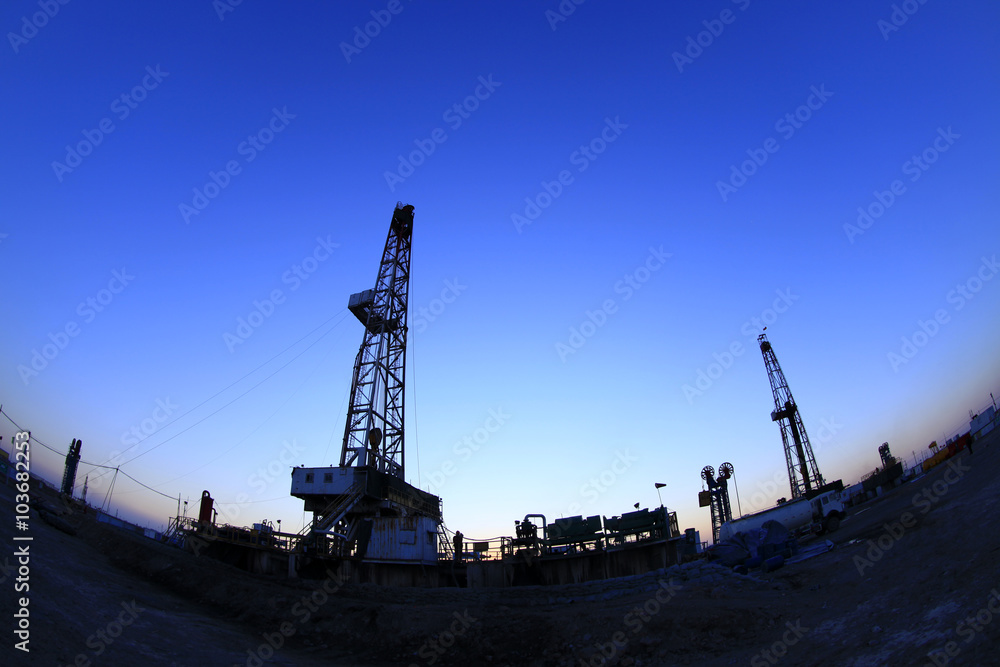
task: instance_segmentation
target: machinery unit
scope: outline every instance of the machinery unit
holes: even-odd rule
[[[406,483],[404,476],[404,413],[405,359],[413,206],[396,204],[374,288],[350,295],[348,307],[365,328],[354,368],[339,467],[294,467],[290,494],[305,501],[305,510],[313,513],[313,521],[303,529],[300,542],[304,554],[322,558],[351,558],[356,560],[407,563],[436,563],[438,526],[441,522],[440,498]]]

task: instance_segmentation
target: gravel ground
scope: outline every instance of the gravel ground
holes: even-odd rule
[[[12,617],[21,593],[15,593],[13,487],[1,487],[0,554],[0,600],[10,628],[0,648],[0,664],[77,665],[517,665],[541,666],[622,665],[997,665],[993,646],[1000,634],[1000,582],[996,502],[1000,493],[998,432],[932,472],[852,511],[832,539],[833,550],[767,574],[739,575],[704,560],[635,577],[569,586],[479,590],[455,589],[398,589],[324,581],[287,581],[254,575],[98,524],[85,516],[65,516],[77,535],[63,533],[30,513],[30,654],[15,650]]]

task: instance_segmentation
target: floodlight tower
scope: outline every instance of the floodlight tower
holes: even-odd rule
[[[764,333],[758,335],[758,341],[764,360],[773,394],[775,408],[771,414],[771,420],[779,423],[784,448],[792,499],[804,497],[813,490],[823,486],[824,480],[820,473],[799,411],[772,347]]]
[[[700,502],[700,506],[709,505],[711,509],[711,515],[713,535],[713,543],[718,543],[720,529],[723,524],[733,520],[732,516],[728,491],[728,481],[734,473],[734,466],[727,461],[720,465],[718,478],[715,477],[715,472],[712,466],[705,466],[701,472],[701,476],[708,486],[708,491],[701,492],[708,495]]]

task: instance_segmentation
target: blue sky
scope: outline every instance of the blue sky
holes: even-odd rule
[[[702,466],[734,463],[743,506],[763,506],[788,493],[780,437],[756,334],[764,323],[794,393],[825,477],[850,482],[877,465],[879,443],[905,457],[953,434],[1000,389],[997,187],[998,7],[993,3],[806,3],[779,7],[755,1],[700,3],[337,3],[227,4],[202,1],[150,5],[12,2],[0,12],[7,43],[0,52],[6,130],[0,247],[6,278],[0,397],[5,412],[61,453],[81,437],[84,461],[112,464],[168,497],[197,500],[207,488],[239,524],[282,518],[285,528],[302,526],[302,502],[289,498],[289,465],[338,462],[348,390],[362,327],[345,310],[349,294],[372,286],[394,204],[415,205],[406,467],[408,480],[443,496],[447,525],[475,538],[507,534],[524,513],[610,515],[657,503],[654,481],[682,525],[708,530],[708,511],[696,507]],[[177,503],[120,478],[111,504],[123,513],[162,527]],[[34,470],[58,480],[62,457],[36,445]],[[86,465],[93,500],[104,499],[108,480]]]

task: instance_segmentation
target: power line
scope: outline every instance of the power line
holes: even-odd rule
[[[80,463],[98,468],[105,468],[109,470],[115,470],[116,474],[119,472],[138,484],[151,491],[168,498],[173,499],[173,498],[141,482],[118,468],[89,462],[80,460]],[[0,413],[21,432],[28,432],[30,440],[63,457],[64,454],[41,441],[27,430],[18,425],[0,406]]]
[[[174,500],[174,498],[143,483],[118,468],[117,470],[120,474],[124,475],[141,486],[162,496],[169,499]]]
[[[19,432],[28,432],[29,434],[29,441],[33,440],[38,444],[61,456],[65,454],[53,448],[41,441],[37,437],[30,435],[30,431],[19,426],[0,406],[0,414],[7,418],[8,421],[17,428]]]
[[[214,503],[222,505],[238,505],[253,504],[269,502],[273,502],[279,500],[288,500],[293,498],[289,495],[284,495],[284,496],[253,501],[235,502],[224,502],[217,499],[213,499]]]
[[[174,498],[140,481],[119,468],[152,451],[201,423],[238,400],[285,368],[326,337],[341,323],[338,321],[308,346],[268,376],[229,402],[190,426],[142,453],[117,466],[105,465],[110,459],[101,464],[81,460],[80,463],[96,468],[102,468],[109,471],[114,470],[116,475],[120,473],[142,487],[168,499],[174,500]],[[284,349],[243,376],[168,423],[167,427],[226,391],[281,356],[339,316],[344,315],[346,307],[334,315]],[[50,446],[33,435],[26,429],[22,427],[0,406],[0,413],[20,432],[29,432],[29,440],[60,456],[65,454]],[[124,451],[131,449],[148,439],[144,438]],[[112,482],[109,494],[114,485]],[[106,497],[106,503],[111,498]]]
[[[120,465],[125,465],[151,452],[184,433],[197,426],[235,402],[255,389],[285,368],[322,340],[340,323],[337,322],[312,343],[280,367],[244,392],[188,427],[171,436],[147,450],[138,454],[127,461],[124,462]],[[195,407],[199,407],[211,399],[207,399]],[[240,381],[238,380],[225,389],[227,389]],[[242,378],[243,379],[257,370],[256,369]],[[215,394],[212,398],[218,396],[223,390]],[[283,351],[271,359],[271,360],[284,353]],[[263,366],[270,362],[270,360],[261,365]]]
[[[294,391],[290,393],[286,399],[265,419],[261,422],[240,440],[214,458],[204,463],[200,466],[192,469],[182,475],[160,483],[159,485],[167,484],[185,477],[210,465],[224,456],[247,440],[287,405],[316,372],[329,357],[333,350],[332,346],[322,361],[314,366],[313,368]],[[313,343],[314,345],[327,336],[338,325],[334,325],[331,329]],[[303,352],[288,362],[289,364],[310,349],[306,348]]]
[[[244,375],[190,409],[175,418],[163,426],[158,432],[159,432],[196,410],[210,401],[255,373],[262,368],[281,356],[337,317],[345,313],[346,307],[282,350]],[[141,444],[152,436],[148,436],[127,448],[118,455],[121,455],[135,447]],[[340,324],[338,321],[333,328]]]

